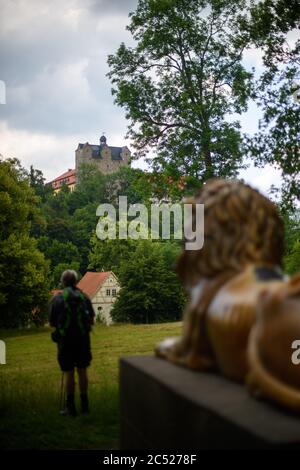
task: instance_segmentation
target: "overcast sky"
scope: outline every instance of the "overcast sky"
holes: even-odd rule
[[[6,157],[18,157],[27,169],[32,163],[37,168],[42,170],[48,181],[70,168],[74,168],[75,150],[79,142],[98,143],[100,135],[105,132],[109,144],[118,146],[131,145],[125,139],[127,124],[124,115],[124,111],[115,105],[110,91],[111,87],[106,74],[108,70],[107,61],[108,54],[115,52],[121,42],[130,43],[131,39],[125,28],[128,23],[128,13],[135,9],[138,0],[0,0],[0,80],[4,81],[6,86],[6,104],[0,104],[0,153]],[[278,172],[269,167],[263,170],[251,168],[241,173],[247,181],[266,192],[272,183],[278,183],[279,179]],[[255,131],[257,123],[257,110],[251,106],[249,113],[242,120],[244,130]],[[260,66],[260,55],[255,49],[247,52],[245,63],[249,66]],[[143,162],[134,165],[143,166]]]

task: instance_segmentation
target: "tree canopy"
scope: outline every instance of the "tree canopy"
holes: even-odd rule
[[[129,47],[122,43],[116,53],[108,58],[111,79],[116,103],[125,108],[129,126],[128,136],[133,140],[137,156],[145,156],[152,150],[156,153],[150,161],[156,170],[164,169],[170,176],[187,175],[193,176],[203,181],[213,176],[235,176],[241,165],[243,154],[239,121],[227,117],[246,111],[248,99],[251,93],[252,73],[246,70],[242,63],[243,52],[249,41],[249,35],[240,29],[241,13],[248,3],[242,0],[193,0],[139,0],[136,11],[131,14],[131,21],[128,29],[136,43],[135,47]]]
[[[153,242],[150,240],[140,240],[134,242],[134,248],[126,259],[122,259],[119,269],[119,279],[122,287],[119,295],[114,305],[111,313],[114,320],[119,322],[150,323],[178,320],[182,318],[182,311],[185,300],[183,290],[174,270],[174,264],[179,248],[177,244]]]
[[[264,68],[263,72],[256,81],[254,97],[263,114],[259,124],[259,130],[255,135],[248,138],[248,153],[258,166],[263,166],[267,163],[275,166],[281,170],[282,178],[281,196],[284,204],[295,208],[295,202],[300,199],[300,154],[299,150],[300,132],[300,99],[296,100],[296,96],[300,91],[300,76],[299,72],[300,60],[300,40],[299,36],[300,20],[300,3],[296,0],[263,0],[254,5],[251,9],[251,16],[244,26],[254,45],[262,50]]]
[[[38,208],[38,198],[30,187],[27,175],[16,160],[0,160],[0,293],[0,327],[14,327],[24,325],[31,322],[40,323],[44,320],[46,302],[49,298],[48,271],[48,264],[43,255],[38,249],[36,240],[30,236],[31,225],[33,221],[41,220],[41,215]]]
[[[197,179],[200,183],[213,176],[234,177],[245,164],[247,155],[259,167],[270,163],[282,171],[282,199],[291,206],[299,197],[299,177],[300,99],[297,103],[294,98],[300,89],[299,61],[300,41],[296,34],[300,25],[300,6],[297,0],[264,0],[251,2],[239,0],[139,0],[136,10],[130,14],[130,23],[127,28],[135,41],[132,47],[121,44],[116,53],[108,57],[109,71],[115,102],[126,110],[126,116],[129,122],[128,135],[132,140],[136,151],[136,157],[147,156],[153,170],[164,173],[175,181],[180,181],[180,176]],[[254,100],[263,113],[258,132],[254,136],[241,133],[239,116],[247,110],[249,100]],[[251,47],[262,53],[263,68],[255,71],[245,68],[244,53]]]

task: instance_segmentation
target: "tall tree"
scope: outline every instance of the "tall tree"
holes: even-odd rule
[[[49,184],[45,184],[45,178],[41,170],[34,168],[32,164],[28,173],[29,181],[30,186],[34,189],[35,193],[44,201],[47,197],[48,196],[53,193],[53,189],[51,185]]]
[[[174,262],[179,250],[178,244],[153,242],[149,240],[140,240],[135,242],[135,250],[130,253],[127,259],[123,259],[120,266],[119,275],[121,286],[121,290],[112,310],[112,316],[115,321],[139,323],[148,323],[179,320],[182,316],[182,310],[185,300],[183,290],[175,273],[173,267]]]
[[[118,276],[120,272],[120,266],[123,261],[126,262],[130,255],[130,253],[134,253],[136,248],[137,242],[133,240],[129,239],[124,240],[120,239],[111,239],[101,240],[97,238],[96,233],[94,233],[91,238],[91,250],[89,254],[89,269],[93,269],[99,271],[107,271],[112,270]]]
[[[234,176],[241,165],[242,157],[242,142],[239,122],[227,117],[235,113],[241,114],[246,111],[248,98],[251,90],[252,74],[242,66],[243,52],[249,41],[249,34],[240,34],[241,11],[246,11],[247,1],[241,0],[139,0],[136,11],[131,14],[131,24],[127,27],[136,43],[135,47],[128,47],[122,43],[115,55],[110,55],[108,59],[115,103],[125,108],[129,122],[128,135],[133,141],[137,156],[144,156],[155,150],[155,155],[151,160],[154,169],[164,169],[169,176],[189,175],[204,180],[212,176]]]
[[[38,199],[33,190],[28,183],[28,177],[17,160],[0,160],[0,327],[13,327],[27,324],[31,321],[40,322],[49,294],[47,277],[48,273],[48,264],[41,253],[37,248],[36,240],[30,236],[31,223],[39,216]]]
[[[276,166],[282,171],[282,185],[281,192],[283,204],[291,209],[294,205],[295,201],[300,199],[300,151],[299,147],[300,137],[300,98],[296,96],[300,94],[300,41],[299,37],[300,17],[300,4],[298,0],[262,0],[252,7],[249,21],[244,23],[244,29],[250,36],[255,46],[261,48],[263,55],[264,70],[256,84],[255,99],[263,113],[258,132],[248,142],[250,156],[254,158],[258,166],[262,166],[268,163]]]

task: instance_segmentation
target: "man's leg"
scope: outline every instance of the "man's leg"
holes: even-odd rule
[[[87,395],[88,389],[88,384],[87,369],[85,368],[77,368],[79,383],[80,392],[81,404],[81,410],[84,414],[89,412],[88,397],[88,393]]]
[[[73,370],[65,372],[66,388],[66,392],[67,396],[72,395],[74,396],[75,388],[74,369]]]
[[[72,416],[76,416],[77,414],[75,404],[74,395],[75,389],[74,368],[73,370],[65,372],[66,384],[66,389],[67,399],[66,404],[68,413]]]
[[[87,394],[88,386],[87,368],[77,368],[79,383],[80,394]]]

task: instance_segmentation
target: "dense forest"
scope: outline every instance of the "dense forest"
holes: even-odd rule
[[[1,234],[0,239],[0,289],[1,327],[15,327],[31,324],[42,325],[47,317],[47,306],[51,290],[59,287],[61,272],[68,268],[76,269],[81,277],[87,270],[113,270],[119,278],[122,288],[113,310],[113,316],[116,321],[130,321],[141,323],[175,320],[181,318],[185,297],[174,268],[181,244],[178,240],[153,240],[149,239],[131,240],[99,240],[96,235],[97,216],[96,211],[99,204],[110,202],[117,208],[119,194],[128,197],[128,204],[144,203],[148,208],[153,201],[167,200],[178,203],[186,195],[195,192],[195,181],[177,182],[162,174],[146,173],[138,169],[124,167],[114,174],[104,175],[93,165],[83,165],[78,172],[78,183],[72,193],[65,185],[60,192],[55,194],[50,184],[46,184],[42,172],[32,168],[27,172],[16,159],[1,159],[0,165]],[[299,216],[297,210],[291,211],[280,207],[286,224],[286,246],[285,267],[288,273],[298,272],[300,264]]]
[[[72,193],[65,185],[57,194],[45,180],[41,172],[32,168],[27,172],[16,159],[0,160],[1,235],[0,246],[0,300],[1,312],[0,321],[2,327],[14,327],[30,323],[43,324],[47,316],[47,305],[51,290],[60,286],[60,278],[62,271],[68,268],[76,270],[81,277],[87,270],[113,270],[118,277],[123,288],[122,294],[115,304],[114,319],[120,321],[149,322],[180,319],[184,302],[184,295],[174,270],[175,261],[180,248],[180,242],[176,240],[153,241],[149,240],[99,240],[96,235],[97,218],[96,211],[99,204],[110,202],[118,209],[118,195],[127,196],[128,204],[143,203],[149,206],[153,200],[166,198],[169,192],[178,199],[180,190],[167,179],[163,185],[162,176],[159,183],[151,174],[127,167],[122,167],[118,172],[104,176],[94,165],[82,165],[77,175],[78,183]]]

